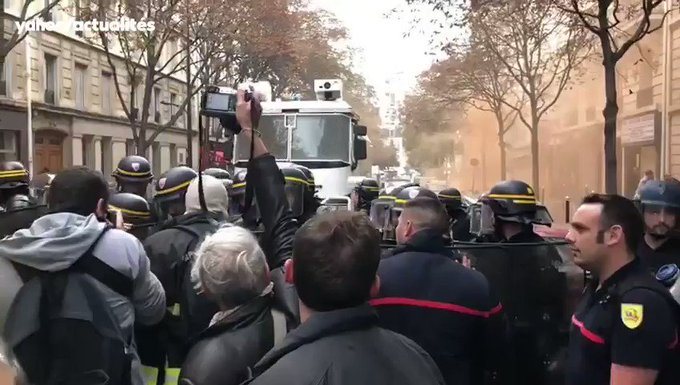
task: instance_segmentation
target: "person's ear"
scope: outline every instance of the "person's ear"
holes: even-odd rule
[[[96,217],[101,220],[105,219],[107,215],[108,209],[107,205],[104,200],[100,198],[97,203],[97,204],[95,212]]]
[[[375,298],[379,296],[380,290],[380,286],[381,282],[380,281],[380,276],[376,275],[373,283],[370,290],[370,296],[371,298]]]
[[[609,235],[605,234],[605,243],[607,246],[611,246],[620,242],[625,242],[623,230],[620,226],[616,225],[617,226],[613,226],[608,230]]]
[[[294,284],[294,263],[292,258],[289,259],[284,262],[285,277],[285,281],[290,284]]]

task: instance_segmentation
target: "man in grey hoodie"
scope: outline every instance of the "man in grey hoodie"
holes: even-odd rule
[[[106,225],[108,187],[101,173],[81,167],[61,171],[52,181],[48,200],[49,214],[36,220],[30,228],[20,230],[0,241],[0,328],[4,329],[5,318],[15,296],[23,284],[12,263],[22,264],[43,271],[59,271],[70,267],[95,241]],[[112,229],[103,236],[92,252],[95,257],[132,279],[134,283],[132,298],[125,298],[93,278],[94,284],[101,289],[104,297],[118,320],[125,337],[132,337],[134,322],[151,325],[161,322],[165,311],[165,293],[159,281],[150,271],[150,263],[142,245],[135,237],[121,230]],[[133,351],[133,385],[143,385],[144,381],[137,354]]]

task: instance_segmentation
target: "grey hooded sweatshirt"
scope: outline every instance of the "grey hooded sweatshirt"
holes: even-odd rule
[[[26,265],[39,270],[48,271],[58,271],[69,267],[94,243],[98,235],[103,231],[105,224],[98,221],[94,214],[87,217],[69,213],[55,213],[38,218],[29,229],[22,229],[0,241],[0,328],[4,329],[7,314],[14,298],[23,284],[10,261]],[[140,241],[133,236],[121,230],[113,229],[104,235],[93,251],[93,255],[115,269],[133,279],[134,283],[132,299],[127,299],[93,278],[95,285],[101,289],[104,297],[113,311],[124,333],[132,335],[135,321],[145,325],[154,325],[162,320],[165,312],[165,293],[159,281],[150,271],[150,262]],[[133,363],[133,385],[143,385],[143,379],[138,358]]]

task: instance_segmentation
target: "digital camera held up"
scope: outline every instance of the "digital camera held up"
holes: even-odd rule
[[[219,119],[221,125],[230,131],[234,134],[239,134],[242,129],[236,117],[237,97],[237,91],[229,87],[207,86],[202,94],[201,103],[201,115]],[[245,90],[245,100],[252,104],[251,109],[251,114],[253,119],[253,123],[257,124],[257,119],[261,113],[262,108],[260,104],[260,92],[255,98],[256,92],[254,85],[241,84],[239,88]]]

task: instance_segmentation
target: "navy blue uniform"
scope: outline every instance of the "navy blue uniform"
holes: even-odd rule
[[[572,319],[568,358],[567,385],[610,385],[610,369],[612,364],[657,370],[659,374],[655,385],[678,384],[679,379],[674,371],[680,363],[676,352],[678,340],[676,315],[668,300],[655,290],[666,290],[648,274],[640,260],[636,259],[616,272],[597,289],[598,281],[594,281],[586,288],[584,295]]]
[[[638,248],[638,255],[651,273],[656,274],[660,267],[667,264],[676,264],[680,267],[680,239],[676,238],[669,238],[657,248],[653,250],[643,239]]]
[[[429,353],[437,364],[447,384],[481,384],[486,373],[495,374],[500,354],[504,347],[503,339],[502,307],[498,300],[493,296],[487,279],[479,272],[469,269],[454,261],[452,253],[444,245],[442,236],[425,230],[416,234],[409,242],[394,249],[391,254],[381,261],[378,272],[381,282],[380,296],[370,302],[378,311],[381,326],[404,335],[413,340]]]

